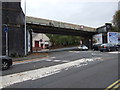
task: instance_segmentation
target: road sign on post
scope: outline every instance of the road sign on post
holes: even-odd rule
[[[4,31],[7,32],[8,32],[8,26],[6,25],[4,25]]]
[[[8,30],[9,30],[7,25],[5,23],[4,25],[4,29],[3,27],[4,31],[5,33],[6,31],[6,56],[8,56]]]

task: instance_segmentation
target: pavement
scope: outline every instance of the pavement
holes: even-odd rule
[[[53,49],[49,50],[50,49],[44,49],[40,51],[37,52],[43,53],[56,52],[63,51],[74,50],[78,49],[77,45],[76,47],[72,47],[64,48]]]
[[[26,61],[24,60],[34,59],[46,57],[48,54],[46,53],[34,53],[32,54],[31,54],[25,57],[13,58],[12,57],[13,62],[18,61]]]
[[[25,57],[13,58],[12,57],[13,62],[19,61],[23,61],[28,60],[41,58],[49,56],[48,55],[48,53],[53,52],[55,52],[64,51],[77,49],[77,47],[70,47],[68,48],[63,48],[48,50],[50,49],[45,49],[35,52],[32,53],[34,54],[31,54]]]

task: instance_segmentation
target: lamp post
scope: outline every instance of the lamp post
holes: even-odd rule
[[[26,41],[27,42],[26,32],[27,34],[26,22],[26,0],[25,1],[25,33],[24,31],[25,37],[25,47],[24,45],[25,49],[25,55],[27,55],[27,50],[26,47],[27,49],[26,43],[27,45]]]

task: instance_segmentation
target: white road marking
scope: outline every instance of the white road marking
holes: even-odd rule
[[[69,51],[67,52],[76,53],[87,52],[94,52],[92,51]]]
[[[112,54],[116,54],[120,53],[120,52],[117,51],[113,52],[107,52]]]
[[[61,61],[64,62],[69,62],[71,61],[65,60]]]
[[[53,59],[57,57],[49,57]]]
[[[70,51],[68,52],[76,53],[80,53],[80,51]]]
[[[22,72],[9,75],[3,76],[0,77],[1,80],[2,78],[2,81],[0,81],[0,88],[4,88],[8,86],[13,84],[18,83],[29,80],[33,80],[45,77],[51,75],[58,73],[62,70],[67,70],[72,67],[79,67],[85,65],[87,65],[89,61],[90,62],[97,60],[102,60],[102,58],[85,58],[87,59],[83,58],[85,59],[81,59],[74,61],[68,62],[70,63],[65,63],[52,66],[38,69],[29,71]]]
[[[91,53],[91,55],[101,55],[103,54],[95,53]]]
[[[53,60],[48,59],[44,60],[47,61],[49,62]]]
[[[62,60],[52,60],[55,62],[60,62]]]

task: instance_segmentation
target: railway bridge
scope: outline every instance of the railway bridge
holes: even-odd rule
[[[7,51],[5,50],[8,50],[8,55],[15,55],[13,54],[21,55],[25,55],[32,51],[32,32],[37,33],[53,34],[68,35],[80,36],[85,38],[84,44],[85,43],[87,45],[90,43],[92,45],[92,36],[97,33],[95,28],[88,27],[83,25],[79,25],[63,22],[52,20],[45,19],[33,17],[27,16],[23,13],[21,6],[21,0],[18,1],[20,2],[0,2],[1,5],[0,10],[0,14],[3,16],[1,17],[2,19],[1,25],[2,29],[0,31],[0,40],[2,48],[2,54],[5,55]],[[5,27],[8,27],[8,30],[6,31]],[[28,49],[30,46],[30,51],[28,51]],[[6,38],[6,34],[7,32],[7,36]],[[30,44],[30,45],[28,44],[29,42]],[[91,42],[89,42],[90,40]]]

